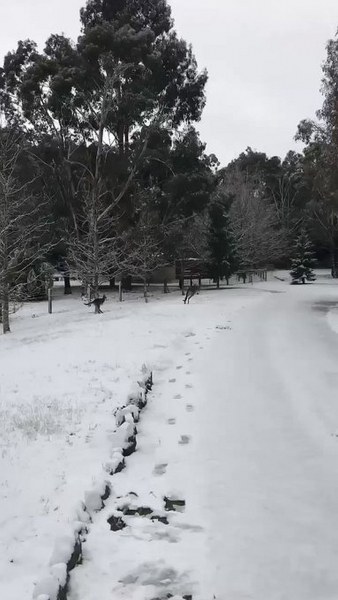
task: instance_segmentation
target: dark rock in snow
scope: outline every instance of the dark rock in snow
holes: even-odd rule
[[[117,532],[122,530],[127,526],[125,522],[124,522],[122,518],[114,515],[113,515],[106,521],[109,523],[111,531]]]
[[[178,511],[183,508],[184,509],[186,505],[186,504],[185,500],[174,499],[170,499],[166,497],[164,497],[165,506],[165,510],[168,511]]]
[[[136,451],[137,443],[136,438],[135,436],[131,436],[128,440],[128,446],[125,448],[123,448],[123,456],[127,457],[134,453]]]
[[[82,563],[82,545],[81,540],[77,537],[75,544],[73,552],[67,564],[67,571],[68,573],[72,570],[78,565]]]

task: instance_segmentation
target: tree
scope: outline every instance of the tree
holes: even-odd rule
[[[228,197],[230,204],[229,216],[240,266],[248,268],[264,267],[279,260],[287,255],[288,249],[288,242],[286,232],[280,228],[274,206],[268,202],[265,195],[264,188],[260,186],[259,182],[250,180],[242,173],[236,172],[229,175],[227,179],[223,184],[225,187],[224,192]]]
[[[127,224],[133,213],[133,183],[145,159],[146,142],[144,132],[156,122],[158,131],[165,128],[168,143],[167,148],[173,162],[175,150],[182,149],[184,141],[177,131],[200,119],[205,102],[206,71],[199,72],[191,47],[178,37],[174,29],[169,6],[165,0],[90,0],[81,12],[82,33],[76,44],[64,36],[52,35],[47,41],[43,52],[39,54],[36,44],[29,40],[19,43],[16,52],[6,55],[0,83],[2,100],[8,120],[20,122],[34,142],[36,157],[44,167],[44,185],[59,189],[55,197],[58,209],[68,220],[66,245],[72,246],[71,256],[83,264],[83,254],[92,255],[97,263],[100,228],[106,229],[102,221],[111,218],[116,225],[115,209]],[[193,173],[190,180],[182,170],[169,181],[164,176],[159,187],[162,197],[170,198],[182,200],[188,184],[194,201],[206,200],[204,179]],[[144,188],[152,187],[161,159],[158,148],[148,155],[148,181],[144,181]],[[196,134],[189,133],[189,146],[195,154],[205,152]],[[98,275],[96,266],[93,286],[97,288]],[[88,254],[89,239],[93,246]],[[90,209],[91,216],[85,214]]]
[[[21,134],[3,127],[0,131],[0,295],[3,332],[10,332],[9,313],[10,298],[15,292],[18,285],[24,283],[28,272],[38,260],[42,258],[47,247],[42,244],[43,236],[46,230],[46,225],[40,200],[31,193],[29,182],[25,181],[22,171],[22,157],[25,140]]]
[[[338,278],[338,36],[327,43],[327,56],[323,68],[322,92],[324,99],[322,107],[317,113],[317,120],[303,120],[299,125],[296,137],[305,143],[304,159],[305,179],[309,192],[309,214],[313,237],[329,250],[331,256],[332,274],[334,278]]]
[[[225,278],[229,286],[229,280],[236,268],[236,258],[234,238],[231,229],[229,215],[225,207],[221,202],[216,200],[209,206],[209,224],[208,239],[209,261],[210,274],[217,283],[217,288],[220,288],[220,280]]]
[[[254,151],[249,147],[234,160],[224,169],[219,172],[218,177],[219,181],[225,180],[230,175],[236,176],[239,172],[249,182],[253,190],[257,188],[257,193],[265,198],[267,203],[273,205],[276,216],[276,226],[285,231],[291,243],[294,238],[295,233],[299,228],[307,198],[303,175],[303,165],[302,156],[292,151],[288,153],[283,161],[277,156],[268,157],[265,153]]]
[[[155,270],[168,264],[167,260],[164,253],[163,236],[163,230],[161,225],[158,221],[157,215],[150,209],[149,204],[144,197],[143,202],[139,202],[134,224],[126,234],[124,247],[123,270],[124,273],[142,280],[144,287],[144,294],[145,302],[148,302],[148,298],[147,287],[151,277]]]
[[[313,281],[316,279],[313,272],[314,264],[312,245],[307,233],[303,229],[296,240],[294,253],[294,257],[292,260],[292,269],[290,274],[292,278],[292,283],[298,283],[301,281],[304,285],[306,281]]]
[[[99,57],[110,53],[117,64],[127,64],[131,66],[126,76],[120,79],[117,89],[119,101],[113,117],[115,125],[115,135],[118,142],[120,153],[128,153],[130,136],[133,130],[143,124],[145,120],[157,113],[160,106],[170,127],[176,129],[182,124],[199,120],[205,103],[204,89],[207,79],[206,71],[198,72],[197,64],[191,48],[184,40],[179,39],[173,27],[170,8],[165,0],[89,0],[86,6],[81,12],[81,20],[83,27],[83,34],[79,41],[78,48],[85,57],[94,75],[91,79],[96,80],[96,74]]]

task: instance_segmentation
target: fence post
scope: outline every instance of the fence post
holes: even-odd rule
[[[119,301],[122,302],[123,300],[123,292],[122,285],[122,281],[123,280],[119,281]]]
[[[48,288],[48,313],[51,314],[52,314],[52,299],[53,301],[52,294],[52,288]]]

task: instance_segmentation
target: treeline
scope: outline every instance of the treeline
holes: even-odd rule
[[[19,41],[16,50],[7,54],[0,72],[0,288],[3,328],[9,330],[8,311],[11,298],[32,296],[34,285],[39,282],[41,295],[51,276],[51,264],[63,266],[67,293],[70,291],[68,271],[74,272],[97,294],[100,283],[119,277],[138,276],[146,282],[158,267],[195,257],[203,261],[212,277],[218,282],[240,268],[257,268],[268,264],[287,265],[295,238],[305,226],[319,252],[328,252],[332,255],[333,275],[337,275],[337,242],[338,224],[335,217],[336,130],[334,126],[336,40],[329,43],[325,77],[325,101],[320,124],[305,122],[300,125],[299,135],[307,144],[303,154],[289,153],[283,161],[249,149],[222,170],[215,155],[208,155],[195,127],[201,117],[206,100],[207,71],[199,71],[191,46],[177,36],[167,0],[89,0],[80,13],[81,30],[77,43],[61,35],[51,35],[41,53],[32,40]]]

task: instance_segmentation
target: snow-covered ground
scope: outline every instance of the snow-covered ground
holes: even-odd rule
[[[82,305],[79,296],[56,298],[53,316],[45,314],[45,305],[27,305],[13,319],[11,336],[0,338],[1,483],[0,494],[0,599],[15,600],[32,597],[34,585],[46,571],[56,538],[63,535],[74,516],[75,508],[109,456],[114,408],[124,403],[129,389],[144,363],[154,371],[154,387],[138,428],[138,451],[127,459],[127,469],[111,479],[113,492],[105,507],[93,520],[84,549],[84,561],[71,574],[69,600],[150,600],[171,594],[191,596],[196,600],[262,600],[332,600],[338,598],[338,572],[335,565],[338,552],[338,395],[338,286],[327,277],[319,277],[317,284],[294,287],[271,277],[270,281],[223,290],[205,290],[185,307],[178,292],[164,296],[157,292],[146,305],[136,293],[120,305],[112,296],[99,317]],[[127,527],[114,533],[106,521],[113,515],[122,517]],[[129,512],[150,507],[149,515],[124,515],[129,506]],[[185,501],[185,506],[167,506],[164,498]]]

